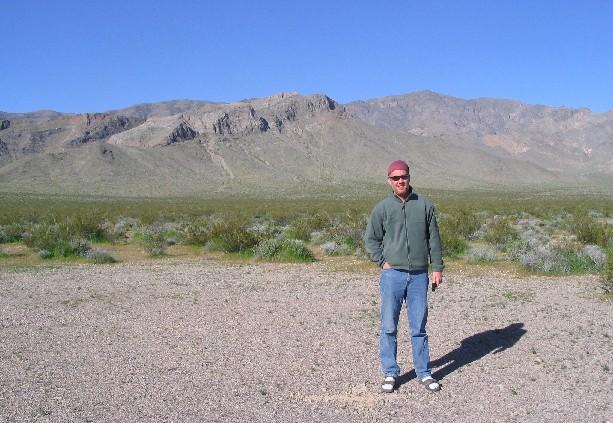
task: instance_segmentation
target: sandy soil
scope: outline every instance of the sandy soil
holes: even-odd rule
[[[401,325],[399,357],[404,373],[401,387],[393,394],[381,394],[378,354],[378,274],[334,272],[321,265],[225,264],[202,261],[197,263],[153,263],[75,266],[0,272],[0,422],[124,421],[291,422],[331,421],[338,422],[383,421],[515,421],[604,422],[613,419],[613,304],[599,299],[596,277],[519,277],[503,272],[472,274],[449,271],[443,286],[431,295],[429,329],[434,375],[442,380],[442,392],[430,394],[414,380],[405,320]]]

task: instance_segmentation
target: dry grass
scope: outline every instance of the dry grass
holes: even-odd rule
[[[54,266],[60,264],[68,264],[86,262],[86,260],[82,258],[76,257],[60,258],[44,259],[38,255],[35,251],[22,244],[9,243],[11,244],[0,244],[0,250],[5,254],[0,259],[0,270],[5,267],[17,267],[21,268],[26,267],[43,267]]]

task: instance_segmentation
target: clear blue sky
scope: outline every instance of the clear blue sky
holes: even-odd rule
[[[192,99],[229,102],[246,98],[266,96],[283,91],[296,91],[302,94],[323,93],[342,103],[426,89],[463,98],[489,97],[515,99],[526,103],[588,108],[600,112],[613,109],[613,2],[606,0],[455,0],[317,0],[299,1],[177,0],[171,1],[141,0],[23,0],[2,2],[0,10],[0,111],[19,112],[49,109],[65,112],[90,112],[121,108],[138,103],[177,99]]]

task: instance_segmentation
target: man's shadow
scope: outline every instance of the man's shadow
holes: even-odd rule
[[[438,359],[430,362],[432,368],[440,368],[431,375],[436,379],[441,380],[451,373],[468,364],[480,359],[490,353],[495,354],[503,351],[511,347],[527,332],[523,327],[524,323],[513,323],[504,328],[485,331],[466,338],[462,341],[460,346]],[[398,377],[398,386],[408,382],[416,377],[415,369]]]

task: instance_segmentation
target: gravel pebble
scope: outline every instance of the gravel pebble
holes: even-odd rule
[[[594,277],[518,277],[504,272],[473,274],[447,272],[445,282],[430,298],[429,331],[434,376],[441,379],[443,388],[437,395],[428,392],[414,380],[404,312],[399,335],[399,361],[404,372],[400,388],[390,395],[378,392],[381,379],[378,357],[378,274],[328,271],[322,264],[224,264],[212,262],[170,263],[161,261],[141,264],[88,265],[0,272],[0,422],[204,421],[297,422],[328,421],[343,422],[421,419],[441,421],[604,422],[612,420],[613,303],[598,299],[598,280]]]

